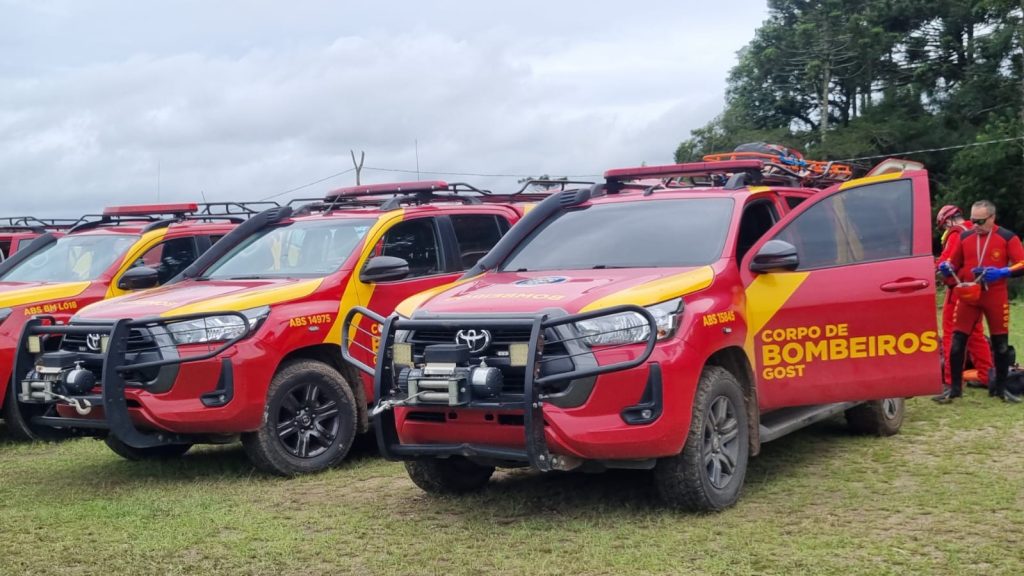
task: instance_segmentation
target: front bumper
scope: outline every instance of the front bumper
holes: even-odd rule
[[[656,321],[649,311],[637,306],[618,306],[591,312],[572,315],[551,311],[525,316],[446,316],[433,319],[406,319],[395,315],[385,318],[365,308],[354,308],[346,316],[342,331],[342,354],[347,362],[374,376],[374,389],[377,400],[375,429],[381,454],[392,460],[457,456],[508,463],[525,463],[543,471],[572,468],[581,463],[571,449],[550,451],[549,440],[554,440],[562,449],[566,444],[558,439],[558,427],[549,425],[547,418],[570,413],[551,402],[561,385],[634,369],[648,362],[658,340]],[[441,404],[423,404],[408,396],[410,372],[395,364],[394,349],[397,331],[412,332],[466,330],[511,330],[528,335],[521,395],[501,394],[496,397],[475,397],[475,391],[454,387],[449,408]],[[565,362],[566,357],[596,357],[589,352],[574,352],[574,348],[556,358],[545,358],[544,350],[584,338],[564,329],[581,321],[625,313],[639,314],[647,324],[647,337],[643,341],[602,347],[610,361]],[[439,409],[443,413],[468,412],[471,420],[487,417],[509,418],[523,426],[519,439],[510,436],[519,426],[507,427],[503,438],[490,437],[490,441],[461,441],[461,431],[471,438],[488,437],[473,433],[473,423],[448,427],[452,433],[434,435],[430,442],[418,442],[411,435],[399,433],[413,408]],[[643,394],[637,404],[620,406],[621,412],[615,416],[625,423],[643,424],[656,420],[661,414],[662,381],[660,365],[650,362]],[[362,330],[356,317],[364,317],[381,325],[375,368],[361,362],[351,354],[350,346],[362,347],[349,336]],[[544,363],[550,361],[562,367],[556,371],[544,370]],[[403,443],[401,435],[412,441]],[[425,370],[431,364],[421,363]]]
[[[219,365],[219,374],[214,388],[195,394],[202,406],[213,408],[225,406],[234,398],[234,369],[230,358],[219,356],[252,332],[246,317],[235,311],[164,318],[120,319],[112,323],[59,325],[50,316],[38,316],[29,320],[23,328],[14,359],[12,383],[17,400],[33,425],[67,429],[106,430],[126,444],[138,448],[194,441],[194,437],[162,430],[135,399],[142,394],[156,395],[165,393],[190,374],[189,368],[205,364]],[[166,331],[167,324],[210,316],[237,316],[247,328],[238,336],[226,341],[197,346],[177,346]],[[73,370],[87,371],[85,385],[69,386],[67,381]],[[89,348],[67,345],[72,342],[89,342]],[[143,420],[143,429],[136,425],[136,420]]]

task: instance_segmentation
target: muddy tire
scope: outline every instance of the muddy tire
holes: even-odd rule
[[[905,400],[901,398],[892,398],[867,402],[845,411],[845,416],[848,426],[854,433],[867,435],[882,436],[891,436],[897,434],[901,428],[905,412]]]
[[[743,487],[749,454],[748,427],[747,412],[742,387],[733,375],[722,367],[708,366],[703,371],[694,400],[692,420],[685,445],[681,453],[675,456],[660,459],[654,469],[655,488],[662,500],[672,508],[689,511],[712,512],[728,508],[738,501]]]
[[[144,448],[138,448],[127,445],[119,439],[112,435],[108,435],[104,440],[107,446],[116,454],[127,460],[134,461],[159,460],[167,460],[180,457],[187,453],[193,444],[170,444]]]
[[[275,475],[292,476],[318,472],[336,465],[344,459],[352,446],[357,424],[357,408],[353,392],[345,378],[336,370],[325,363],[313,360],[296,360],[284,364],[274,377],[268,390],[262,423],[258,431],[242,434],[243,446],[249,458],[258,469]]]
[[[29,421],[32,416],[41,415],[45,409],[45,406],[25,405],[18,402],[14,388],[8,384],[7,393],[3,399],[2,417],[6,424],[8,437],[22,441],[48,441],[55,442],[75,436],[70,430],[34,425]]]
[[[407,461],[405,465],[407,472],[413,483],[426,492],[433,494],[445,495],[464,494],[480,490],[487,484],[495,469],[494,467],[480,465],[461,457],[454,456],[443,459],[428,459],[412,461]]]

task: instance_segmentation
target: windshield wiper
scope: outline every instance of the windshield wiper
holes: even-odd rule
[[[254,280],[267,279],[267,277],[263,275],[242,275],[238,276],[233,276],[225,278],[223,279],[227,280]]]
[[[591,267],[591,269],[619,269],[628,268],[625,266],[600,264],[599,264]]]

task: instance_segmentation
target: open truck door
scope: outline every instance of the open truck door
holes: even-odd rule
[[[916,396],[942,392],[938,355],[939,341],[936,328],[934,263],[931,251],[930,202],[926,170],[894,171],[838,184],[812,197],[784,218],[749,251],[742,264],[748,322],[747,349],[756,365],[760,408],[767,411],[777,407]]]

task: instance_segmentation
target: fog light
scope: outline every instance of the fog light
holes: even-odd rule
[[[530,348],[528,343],[513,343],[509,345],[509,357],[511,366],[520,367],[524,367],[528,364],[529,348]]]
[[[109,335],[101,335],[100,344],[100,349],[101,353],[105,354],[108,349],[109,339]]]
[[[412,345],[408,343],[395,343],[392,348],[392,356],[394,364],[401,366],[413,367]]]
[[[27,344],[28,351],[33,354],[37,354],[41,352],[42,344],[41,337],[37,335],[33,335],[28,337]]]

